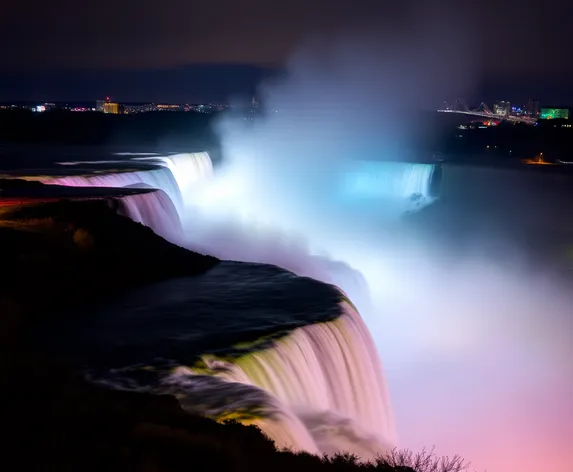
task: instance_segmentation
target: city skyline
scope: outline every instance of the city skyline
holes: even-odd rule
[[[98,111],[105,112],[106,105],[114,107],[121,106],[127,109],[131,108],[135,110],[141,108],[141,111],[197,111],[201,107],[209,107],[216,112],[232,107],[228,101],[199,101],[186,103],[182,102],[155,101],[145,100],[136,102],[120,100],[115,97],[107,96],[94,100],[69,101],[49,100],[28,100],[0,101],[0,109],[15,108],[30,108],[34,111],[47,111],[51,109],[64,109],[74,111]],[[451,101],[444,100],[437,111],[481,112],[488,114],[501,116],[508,115],[519,115],[538,116],[543,115],[543,110],[569,110],[573,108],[567,105],[561,105],[554,103],[544,103],[532,98],[522,102],[517,102],[506,100],[487,101],[482,99],[479,104],[470,102],[466,103],[461,97]],[[249,107],[260,107],[260,101],[254,93],[250,101],[245,100],[237,104],[240,108]],[[113,113],[118,114],[117,109]]]
[[[0,19],[0,52],[3,58],[0,68],[0,100],[94,100],[109,93],[126,101],[191,102],[228,100],[236,96],[251,95],[260,82],[287,66],[292,57],[309,48],[309,44],[321,42],[332,48],[359,39],[371,49],[367,53],[403,54],[402,46],[420,34],[438,44],[433,66],[471,77],[474,98],[490,101],[504,97],[512,101],[524,101],[531,97],[556,104],[573,105],[573,67],[562,49],[571,39],[567,1],[552,0],[536,5],[509,0],[500,4],[491,0],[475,4],[441,0],[422,6],[412,1],[397,4],[360,0],[349,6],[347,2],[319,0],[310,4],[298,0],[270,5],[262,0],[249,0],[240,4],[226,0],[213,4],[175,0],[167,8],[146,2],[139,6],[128,0],[119,3],[106,0],[84,2],[81,6],[63,2],[52,5],[33,0],[29,3],[10,3]],[[356,55],[367,54],[357,46]]]
[[[228,102],[237,99],[251,99],[260,84],[281,74],[281,69],[264,68],[251,65],[203,65],[162,70],[132,70],[92,71],[88,70],[40,71],[31,75],[29,71],[0,74],[0,102],[33,101],[84,102],[97,100],[110,94],[125,103],[193,103]],[[463,97],[467,102],[493,102],[503,100],[523,104],[532,98],[553,106],[573,106],[573,89],[568,82],[558,77],[550,77],[544,81],[524,79],[520,81],[484,80]],[[444,100],[436,97],[436,107]],[[444,99],[456,99],[456,95]]]
[[[94,103],[106,96],[112,96],[115,101],[132,104],[166,103],[171,104],[227,104],[236,100],[248,101],[256,94],[257,84],[264,80],[265,74],[254,74],[254,78],[250,81],[243,76],[236,83],[231,92],[221,91],[207,91],[191,87],[187,93],[174,93],[167,85],[163,91],[150,89],[149,93],[140,89],[138,93],[129,92],[116,94],[105,93],[117,87],[104,87],[110,83],[106,81],[101,85],[95,85],[91,90],[103,91],[104,93],[82,93],[82,89],[77,88],[67,94],[69,78],[55,87],[38,83],[31,92],[18,93],[14,88],[5,87],[1,88],[0,103],[29,103],[36,102],[40,104],[46,102],[71,103]],[[556,87],[550,88],[548,93],[535,93],[540,87],[515,84],[502,85],[498,87],[499,92],[490,84],[486,84],[467,96],[454,96],[446,97],[442,100],[436,99],[435,104],[438,109],[444,101],[452,101],[461,98],[469,104],[477,106],[482,102],[493,104],[500,101],[506,101],[523,106],[530,100],[536,100],[545,106],[573,108],[573,92],[566,83],[562,88]],[[0,82],[6,85],[7,81],[5,76]],[[267,77],[272,75],[267,71]]]

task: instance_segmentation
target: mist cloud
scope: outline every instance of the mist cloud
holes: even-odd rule
[[[382,211],[398,202],[398,197],[364,201],[346,207],[340,203],[339,181],[359,160],[398,161],[411,157],[406,151],[422,130],[413,111],[432,107],[474,85],[474,49],[462,22],[427,9],[409,16],[385,34],[362,33],[334,41],[312,40],[292,56],[284,77],[261,85],[259,94],[266,116],[254,123],[231,119],[220,123],[225,162],[215,181],[198,201],[209,222],[218,213],[222,218],[226,242],[206,231],[201,242],[208,250],[231,258],[276,264],[301,274],[336,283],[352,295],[375,339],[387,369],[403,445],[415,449],[435,445],[439,454],[463,454],[477,470],[535,472],[541,469],[566,472],[572,458],[564,443],[571,435],[571,405],[573,360],[570,311],[573,301],[569,291],[546,274],[524,272],[519,257],[504,261],[485,256],[480,248],[498,243],[493,236],[479,236],[455,247],[437,243],[422,226],[411,237],[405,238],[398,212]],[[343,263],[335,266],[316,256],[319,252]],[[477,250],[459,257],[464,243]],[[289,244],[301,235],[308,243]],[[356,282],[367,284],[366,290],[356,290]],[[387,175],[389,180],[401,178],[399,173]],[[364,219],[356,219],[357,208]],[[359,277],[344,263],[361,273]]]

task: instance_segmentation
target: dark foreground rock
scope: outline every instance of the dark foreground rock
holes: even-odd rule
[[[16,377],[3,400],[3,429],[7,433],[3,440],[3,453],[0,457],[0,469],[8,471],[56,471],[61,472],[150,471],[278,471],[342,471],[365,470],[388,472],[457,472],[463,470],[462,462],[458,459],[446,462],[428,455],[415,456],[397,453],[374,464],[360,464],[349,454],[330,459],[276,450],[273,442],[264,436],[256,427],[230,423],[222,424],[184,412],[173,397],[157,396],[128,392],[102,390],[59,372],[57,367],[38,375],[19,376],[20,384],[15,383]],[[47,363],[39,362],[37,367],[47,367]]]
[[[0,306],[4,307],[0,333],[8,335],[8,316],[12,323],[20,324],[44,316],[60,316],[69,308],[81,313],[81,306],[103,298],[113,293],[130,287],[171,277],[199,275],[218,263],[217,259],[192,252],[167,242],[148,228],[116,214],[110,206],[110,200],[61,201],[17,206],[0,206],[0,255],[3,282],[0,286]]]

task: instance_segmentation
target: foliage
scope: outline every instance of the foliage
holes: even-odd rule
[[[392,470],[403,472],[462,472],[467,470],[469,466],[461,457],[456,455],[452,457],[437,456],[431,451],[423,450],[415,455],[412,451],[395,449],[388,456],[378,459],[377,464],[380,466],[384,466],[388,467]]]

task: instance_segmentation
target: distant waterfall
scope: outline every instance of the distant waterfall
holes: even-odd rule
[[[434,164],[376,161],[355,161],[343,175],[340,187],[342,189],[341,198],[353,201],[384,201],[390,203],[405,202],[404,210],[409,211],[419,209],[431,203],[439,196],[440,176],[440,168]]]
[[[179,369],[170,381],[184,388],[180,380],[185,379],[191,385],[208,374],[226,382],[230,392],[215,394],[214,398],[203,397],[205,402],[221,403],[221,395],[225,395],[223,411],[232,412],[234,407],[241,412],[240,406],[254,411],[254,406],[248,404],[250,392],[245,386],[256,387],[255,394],[260,410],[251,422],[255,423],[280,446],[314,452],[315,446],[320,453],[330,454],[342,451],[354,452],[366,460],[386,451],[395,444],[396,438],[388,392],[382,373],[382,368],[372,339],[359,314],[347,301],[341,303],[342,315],[334,321],[314,324],[296,329],[274,343],[271,348],[247,354],[232,361],[211,355],[203,357],[204,366]],[[281,404],[281,415],[272,414],[277,408],[272,399],[270,406],[257,392],[259,388]],[[306,434],[292,432],[292,428],[300,428],[299,422],[305,426]],[[180,396],[183,406],[191,403]],[[287,424],[277,427],[286,418]],[[237,411],[235,417],[242,419]],[[292,418],[293,413],[299,421]]]

